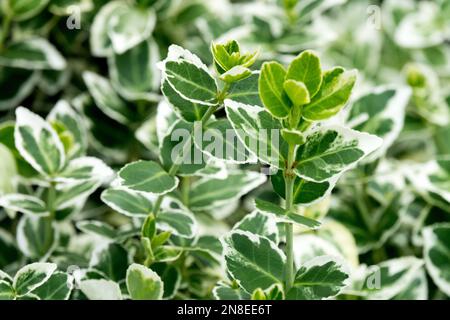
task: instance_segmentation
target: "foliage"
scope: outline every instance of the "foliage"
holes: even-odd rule
[[[378,6],[361,0],[181,1],[169,0],[99,1],[3,0],[0,15],[0,300],[127,299],[139,300],[156,299],[448,299],[450,295],[450,147],[450,45],[450,1],[382,1]]]

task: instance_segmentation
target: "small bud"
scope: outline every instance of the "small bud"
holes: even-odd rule
[[[213,43],[211,47],[211,51],[214,59],[215,66],[219,74],[223,74],[229,71],[235,67],[240,66],[244,68],[249,68],[255,62],[259,52],[258,50],[254,52],[250,53],[241,54],[240,47],[237,41],[231,40],[225,43],[217,44]]]

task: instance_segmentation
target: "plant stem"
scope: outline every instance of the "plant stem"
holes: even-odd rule
[[[187,177],[183,177],[182,181],[181,190],[181,195],[183,204],[188,207],[189,205],[189,201],[190,183],[190,177],[186,176]]]
[[[294,259],[293,240],[293,223],[285,223],[286,241],[286,246],[285,251],[287,259],[286,264],[285,282],[286,292],[292,288],[294,280],[294,264],[293,257]],[[292,211],[293,206],[293,192],[294,186],[295,174],[292,170],[293,165],[294,161],[294,157],[295,145],[289,145],[288,157],[287,162],[287,167],[285,171],[285,199],[286,203],[285,206],[286,212]]]
[[[4,43],[9,33],[12,18],[10,14],[6,14],[3,21],[0,36],[0,51],[2,51],[4,46]]]
[[[178,154],[178,155],[176,159],[173,163],[168,172],[170,176],[175,176],[179,169],[182,158],[186,152],[185,148],[186,149],[190,149],[191,147],[192,139],[190,139],[183,147],[182,153]],[[218,104],[214,106],[211,106],[203,116],[201,120],[202,126],[206,123],[218,108],[221,104]],[[159,195],[157,199],[156,200],[155,205],[152,211],[152,212],[155,216],[156,217],[160,209],[163,200],[165,196],[166,195]],[[193,131],[191,131],[191,136],[193,133]]]
[[[48,190],[47,201],[47,208],[50,214],[49,217],[52,221],[54,219],[55,215],[55,207],[56,193],[55,184],[54,182],[50,182],[50,186]]]

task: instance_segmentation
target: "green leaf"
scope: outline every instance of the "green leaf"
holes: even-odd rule
[[[93,279],[89,280],[85,280],[81,281],[79,285],[80,289],[87,298],[91,300],[122,300],[122,296],[119,285],[113,281],[101,279],[97,280],[98,279]]]
[[[297,130],[282,129],[281,132],[281,134],[283,138],[288,144],[293,145],[301,145],[305,143],[306,139],[302,132]]]
[[[167,80],[164,80],[161,86],[161,90],[164,95],[168,101],[173,107],[176,112],[185,120],[189,122],[200,121],[203,116],[208,110],[209,106],[194,102],[190,100],[184,98],[175,90],[172,87]]]
[[[274,284],[282,283],[285,269],[285,257],[283,252],[269,239],[244,231],[235,230],[228,235],[225,239],[225,259],[228,271],[234,279],[238,280],[241,286],[248,292],[252,292],[258,288],[266,289]]]
[[[119,181],[122,186],[133,190],[155,194],[164,194],[173,190],[178,184],[178,179],[169,175],[157,162],[140,160],[126,165],[118,172]]]
[[[292,106],[288,96],[285,92],[283,86],[286,76],[286,71],[282,65],[277,62],[265,62],[262,66],[259,78],[259,91],[261,100],[268,111],[276,118],[284,118],[288,116]]]
[[[13,211],[18,211],[27,214],[35,216],[48,216],[49,214],[46,204],[40,199],[36,197],[22,194],[8,194],[0,197],[0,206]]]
[[[113,18],[108,21],[108,34],[112,44],[115,53],[121,54],[134,47],[149,38],[155,26],[156,20],[156,16],[154,12],[151,8],[142,8],[131,6],[124,7],[119,7],[115,10]]]
[[[58,184],[56,188],[57,192],[55,203],[56,210],[61,210],[69,208],[76,205],[80,205],[80,203],[84,203],[90,195],[98,189],[102,183],[102,181],[90,180],[83,180],[79,181],[76,181]]]
[[[258,199],[255,199],[255,205],[258,210],[263,213],[267,213],[275,216],[277,221],[282,222],[286,222],[298,224],[304,226],[311,228],[315,228],[320,227],[321,223],[317,221],[301,215],[291,212],[286,213],[286,210],[277,205],[273,203]]]
[[[165,246],[159,246],[154,252],[154,258],[156,262],[172,262],[180,258],[181,254],[183,253],[183,249],[181,249],[178,247],[176,247],[168,245],[163,245]]]
[[[108,239],[113,239],[117,237],[117,233],[115,229],[108,224],[105,223],[100,221],[93,220],[87,221],[89,220],[85,220],[83,221],[79,221],[76,223],[76,227],[80,230],[85,233],[102,236]]]
[[[363,133],[342,127],[334,126],[329,127],[322,127],[309,133],[306,139],[306,143],[300,146],[297,150],[297,155],[296,159],[297,165],[295,169],[296,174],[303,178],[319,182],[323,182],[341,174],[345,171],[353,167],[365,156],[369,154],[381,146],[382,140],[376,136]]]
[[[162,299],[164,290],[163,283],[158,275],[153,271],[145,266],[134,263],[129,267],[127,271],[126,282],[127,287],[130,295],[133,300],[158,300]]]
[[[241,197],[265,182],[266,178],[264,175],[250,171],[231,171],[226,179],[206,178],[199,180],[192,184],[189,196],[189,205],[192,210],[203,210],[220,206],[233,200]]]
[[[129,124],[138,120],[138,113],[119,96],[114,90],[109,80],[95,73],[86,70],[83,74],[83,78],[86,85],[98,108],[109,117],[123,124]]]
[[[15,296],[14,289],[10,283],[6,281],[2,280],[0,280],[0,301],[3,300],[14,300]]]
[[[307,88],[303,82],[296,81],[291,79],[289,79],[284,82],[283,87],[290,100],[291,100],[294,106],[301,106],[309,103],[310,101],[310,96]]]
[[[204,153],[214,158],[232,163],[242,163],[255,162],[253,154],[249,152],[245,146],[238,137],[234,130],[232,125],[228,119],[219,119],[215,121],[212,121],[204,126],[200,140],[195,135],[194,140],[195,145]]]
[[[310,181],[297,176],[294,181],[294,189],[293,198],[294,204],[310,205],[318,202],[330,194],[335,185],[336,181],[335,178],[329,181],[319,182]],[[285,183],[283,171],[279,170],[276,174],[272,175],[271,178],[272,185],[275,191],[280,197],[285,198]]]
[[[156,100],[158,96],[151,92],[159,86],[159,73],[155,66],[156,62],[160,59],[157,45],[154,40],[149,39],[133,47],[121,54],[113,54],[108,61],[111,80],[114,87],[121,95],[128,99],[133,100],[143,99],[150,101]]]
[[[160,277],[164,285],[163,296],[164,299],[170,299],[174,297],[178,291],[181,283],[181,274],[177,267],[169,264],[163,263],[155,263],[157,264],[152,264],[152,268]]]
[[[411,285],[413,281],[417,278],[418,272],[422,271],[423,261],[415,257],[407,257],[409,256],[384,261],[377,265],[371,266],[359,273],[361,275],[353,280],[352,288],[348,289],[368,300],[386,300],[391,299],[405,291],[407,287]]]
[[[302,110],[302,115],[306,120],[314,121],[327,119],[336,114],[342,109],[349,99],[354,85],[356,81],[357,72],[355,70],[349,71],[345,71],[343,68],[337,67],[323,73],[323,81],[320,90],[313,98],[310,104],[306,105]]]
[[[157,219],[157,225],[158,229],[171,232],[171,234],[179,236],[185,238],[193,238],[196,234],[197,224],[192,214],[180,209],[173,209],[171,210],[163,210],[158,214]]]
[[[60,126],[63,126],[64,130],[70,134],[71,138],[71,146],[69,150],[67,150],[67,158],[73,158],[85,155],[87,148],[88,144],[87,137],[87,130],[83,121],[80,115],[76,113],[74,109],[70,106],[68,102],[64,100],[59,100],[53,109],[52,109],[47,118],[47,121],[51,123],[56,123]]]
[[[202,134],[201,127],[198,123],[194,124],[183,120],[179,120],[173,124],[163,139],[160,148],[160,155],[164,168],[169,171],[174,164],[178,165],[178,169],[177,174],[182,175],[193,175],[205,167],[208,159],[207,155],[203,154],[193,142],[194,139],[202,139]]]
[[[30,70],[6,67],[0,67],[0,85],[3,89],[0,93],[0,111],[14,108],[22,102],[33,90],[39,79],[39,72]]]
[[[22,296],[26,295],[49,280],[49,279],[56,269],[57,265],[53,263],[32,263],[21,268],[16,274],[13,281],[13,286],[17,296]]]
[[[59,53],[55,47],[46,40],[41,38],[32,38],[15,42],[14,42],[4,49],[0,54],[0,66],[23,68],[21,69],[38,70],[50,69],[55,70],[62,70],[66,68],[66,61],[63,56]]]
[[[33,259],[41,259],[50,255],[54,249],[57,236],[55,226],[49,218],[37,217],[29,215],[27,216],[22,216],[18,224],[16,237],[18,246],[24,255]]]
[[[3,7],[4,13],[12,16],[13,20],[17,21],[21,21],[29,19],[35,16],[41,12],[45,8],[49,2],[49,0],[6,0],[2,3]]]
[[[126,216],[133,217],[145,217],[152,211],[153,207],[152,203],[145,195],[128,189],[111,188],[102,192],[101,196],[101,200],[114,210]]]
[[[217,86],[215,81],[209,72],[207,67],[203,64],[199,58],[188,51],[176,45],[170,45],[169,50],[168,57],[157,65],[162,72],[163,81],[167,81],[170,86],[183,98],[189,100],[194,103],[198,103],[206,105],[215,105],[217,102]]]
[[[96,15],[90,29],[90,38],[89,36],[91,50],[92,54],[97,57],[107,57],[113,53],[111,40],[108,34],[109,30],[110,22],[118,11],[126,10],[127,6],[125,2],[118,0],[114,1],[111,1],[102,6]]]
[[[286,79],[290,79],[302,83],[306,86],[308,93],[311,98],[315,96],[319,90],[322,82],[322,72],[321,67],[320,60],[316,53],[310,50],[305,50],[294,59],[290,64],[287,72]],[[294,102],[296,101],[292,100]]]
[[[89,263],[89,267],[98,271],[108,279],[115,281],[120,281],[125,279],[126,273],[127,268],[129,264],[128,261],[128,253],[125,248],[118,244],[110,243],[103,246],[97,247],[93,253],[91,259]]]
[[[449,210],[450,196],[450,185],[448,184],[450,173],[443,169],[439,165],[437,161],[432,160],[425,163],[417,164],[411,164],[404,170],[408,179],[411,183],[415,191],[419,194],[428,202],[445,210]]]
[[[425,270],[422,267],[416,274],[412,280],[404,290],[396,295],[391,299],[395,300],[428,300],[428,281]]]
[[[440,223],[425,227],[422,231],[424,243],[424,257],[427,270],[434,282],[439,288],[443,292],[449,297],[450,295],[450,223]]]
[[[403,126],[406,107],[409,101],[411,94],[411,90],[406,87],[393,88],[387,87],[378,87],[365,94],[352,103],[350,111],[346,119],[347,124],[354,129],[363,132],[376,135],[384,139],[381,147],[372,154],[367,161],[374,159],[385,153],[397,138]]]
[[[63,272],[58,271],[53,273],[47,281],[32,292],[34,294],[38,296],[42,300],[68,300],[70,296],[71,292],[73,288],[73,277]]]
[[[227,98],[234,101],[246,104],[253,105],[262,105],[262,103],[259,96],[258,85],[259,72],[254,71],[250,76],[244,79],[237,82],[232,83],[228,92]]]
[[[58,176],[54,181],[65,183],[72,183],[86,181],[93,181],[106,182],[110,180],[114,176],[114,172],[101,160],[97,158],[91,157],[79,157],[70,161],[65,168]]]
[[[269,239],[275,243],[279,243],[279,239],[278,228],[275,219],[270,215],[264,212],[253,211],[252,213],[248,214],[233,227],[233,230],[240,230],[245,231],[265,237]]]
[[[346,282],[349,276],[342,263],[328,256],[321,256],[313,259],[307,262],[299,268],[296,274],[293,287],[288,293],[287,291],[286,299],[291,300],[314,300],[327,298],[335,296],[347,285]]]
[[[36,170],[44,176],[50,176],[60,171],[65,164],[65,159],[64,148],[57,134],[50,125],[37,115],[25,108],[19,107],[16,111],[16,123],[14,135],[15,139],[15,144],[22,157]]]
[[[253,153],[261,162],[268,164],[276,168],[284,168],[285,161],[288,147],[287,143],[279,137],[279,130],[283,129],[281,122],[277,119],[272,117],[265,109],[255,106],[247,105],[227,99],[225,102],[225,107],[228,119],[231,123],[237,134],[241,142],[245,144],[249,151]]]
[[[250,297],[250,295],[239,287],[234,288],[222,281],[220,281],[213,289],[212,293],[216,300],[248,300]]]
[[[231,83],[239,81],[244,79],[248,77],[252,74],[251,70],[242,66],[239,65],[234,67],[226,72],[222,74],[221,74],[219,78],[223,81],[227,83]]]
[[[352,198],[345,202],[341,202],[330,210],[329,215],[352,231],[354,236],[360,253],[364,253],[370,250],[381,246],[392,236],[397,232],[401,224],[402,218],[404,217],[408,199],[401,197],[400,191],[395,191],[390,195],[385,195],[385,204],[376,208],[368,221],[366,221],[359,207],[355,204],[355,200]]]

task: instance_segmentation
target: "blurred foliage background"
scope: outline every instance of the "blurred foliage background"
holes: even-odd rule
[[[160,78],[156,63],[166,56],[169,44],[178,44],[194,52],[208,65],[212,64],[210,43],[234,38],[247,50],[261,49],[257,65],[272,59],[287,63],[302,50],[312,49],[318,52],[325,66],[339,65],[360,70],[351,110],[360,107],[366,109],[370,119],[346,119],[356,125],[383,136],[386,144],[382,153],[349,173],[339,182],[332,196],[318,205],[305,209],[305,214],[327,221],[319,232],[296,231],[300,251],[309,246],[313,255],[329,250],[338,252],[357,270],[375,265],[380,266],[384,289],[374,294],[374,298],[446,299],[450,293],[450,238],[449,234],[450,208],[450,125],[450,0],[423,1],[303,0],[230,1],[226,0],[136,0],[124,1],[76,0],[27,1],[2,0],[0,34],[0,195],[29,188],[26,183],[37,173],[20,157],[11,140],[11,128],[15,109],[22,105],[45,117],[59,100],[64,99],[80,114],[87,129],[87,152],[116,169],[131,161],[157,157],[159,152],[156,133],[158,104],[163,98],[160,92]],[[84,235],[71,244],[70,236],[82,233],[74,227],[74,222],[95,218],[117,228],[128,222],[99,201],[100,189],[72,212],[60,215],[60,235],[58,247],[42,245],[42,255],[62,266],[88,266],[94,240]],[[270,188],[261,187],[223,209],[198,213],[205,235],[219,236],[250,210],[249,199],[258,194],[270,198]],[[174,297],[211,298],[211,287],[224,276],[211,271],[196,260],[205,257],[186,257],[179,288]],[[15,239],[19,217],[11,218],[0,208],[0,268],[13,273],[26,262],[36,261],[42,258],[26,256]],[[408,87],[412,94],[405,108],[388,105],[386,88]],[[444,227],[442,237],[428,245],[423,230],[437,224]],[[338,298],[371,297],[366,288],[358,288],[356,279],[352,288]],[[433,246],[439,246],[439,273],[426,262]],[[31,3],[33,10],[24,10],[21,1]]]

